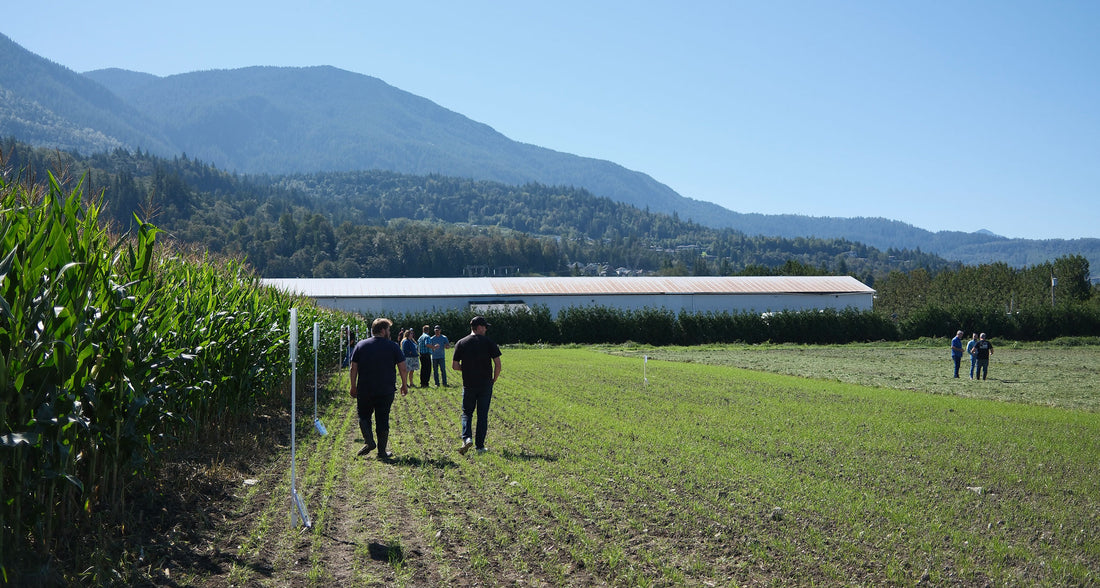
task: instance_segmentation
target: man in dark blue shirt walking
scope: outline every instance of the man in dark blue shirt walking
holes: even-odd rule
[[[357,399],[359,422],[365,445],[357,454],[365,455],[377,447],[379,460],[392,460],[393,454],[387,450],[390,410],[395,397],[395,366],[400,373],[401,379],[400,391],[403,396],[407,394],[405,358],[398,344],[389,338],[392,322],[384,318],[376,318],[371,327],[372,337],[358,342],[352,352],[350,363],[350,396]],[[372,431],[372,414],[375,418],[378,436],[376,445]]]

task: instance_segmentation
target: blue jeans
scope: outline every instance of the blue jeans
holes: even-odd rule
[[[959,377],[959,373],[961,361],[961,356],[957,357],[952,357],[954,365],[954,377],[957,378]]]
[[[432,367],[434,374],[434,379],[436,386],[440,386],[440,379],[442,375],[442,382],[443,386],[447,386],[447,372],[445,364],[445,358],[440,358],[432,357]]]
[[[484,448],[487,434],[487,419],[493,391],[493,383],[491,381],[480,385],[463,387],[463,412],[461,420],[463,439],[473,438],[478,449]],[[471,435],[471,426],[475,409],[477,416],[476,433]]]
[[[975,376],[976,366],[977,362],[977,358],[972,354],[970,364],[970,377],[972,380]]]
[[[975,378],[985,380],[988,370],[988,365],[989,361],[987,357],[987,359],[977,359],[977,370]]]

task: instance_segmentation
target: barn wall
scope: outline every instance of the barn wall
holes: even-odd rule
[[[733,295],[711,294],[665,295],[598,295],[578,296],[544,295],[501,297],[486,296],[472,297],[388,297],[366,298],[317,298],[317,303],[324,307],[370,315],[377,312],[412,313],[427,311],[466,310],[472,302],[514,302],[520,299],[529,306],[545,305],[555,317],[562,309],[577,306],[603,306],[623,309],[666,308],[676,312],[750,312],[754,313],[827,309],[841,310],[848,308],[864,311],[872,309],[872,294],[743,294]]]

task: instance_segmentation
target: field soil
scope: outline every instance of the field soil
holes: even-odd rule
[[[150,502],[147,535],[135,535],[124,565],[133,581],[168,586],[456,586],[1089,585],[1100,579],[1100,476],[1092,465],[1100,458],[1100,420],[1088,392],[1063,384],[1060,370],[1072,368],[1095,384],[1098,349],[1058,352],[1033,360],[1022,351],[998,350],[988,382],[955,381],[945,375],[949,362],[942,349],[812,349],[797,347],[703,352],[698,349],[508,349],[490,413],[489,453],[459,455],[460,387],[413,388],[393,404],[390,462],[356,454],[363,444],[345,372],[333,370],[320,388],[317,410],[328,434],[321,436],[314,425],[313,388],[304,386],[298,404],[293,484],[313,524],[308,528],[293,520],[289,399],[281,400],[223,439],[195,445],[178,455],[156,488],[162,504]]]

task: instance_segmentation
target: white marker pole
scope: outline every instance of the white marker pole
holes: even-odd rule
[[[643,370],[643,382],[644,388],[647,388],[648,384],[647,371],[648,355],[644,355]]]
[[[296,458],[296,373],[297,351],[297,308],[290,308],[290,358],[292,375],[291,388],[291,478],[291,498],[292,502],[291,517],[292,527],[298,527],[299,517],[304,527],[311,528],[311,522],[304,504],[298,494],[296,487],[296,470],[295,466]]]
[[[321,436],[327,435],[327,430],[318,417],[318,358],[320,343],[320,326],[318,322],[314,322],[313,341],[315,359],[314,366],[314,424],[316,429]]]

